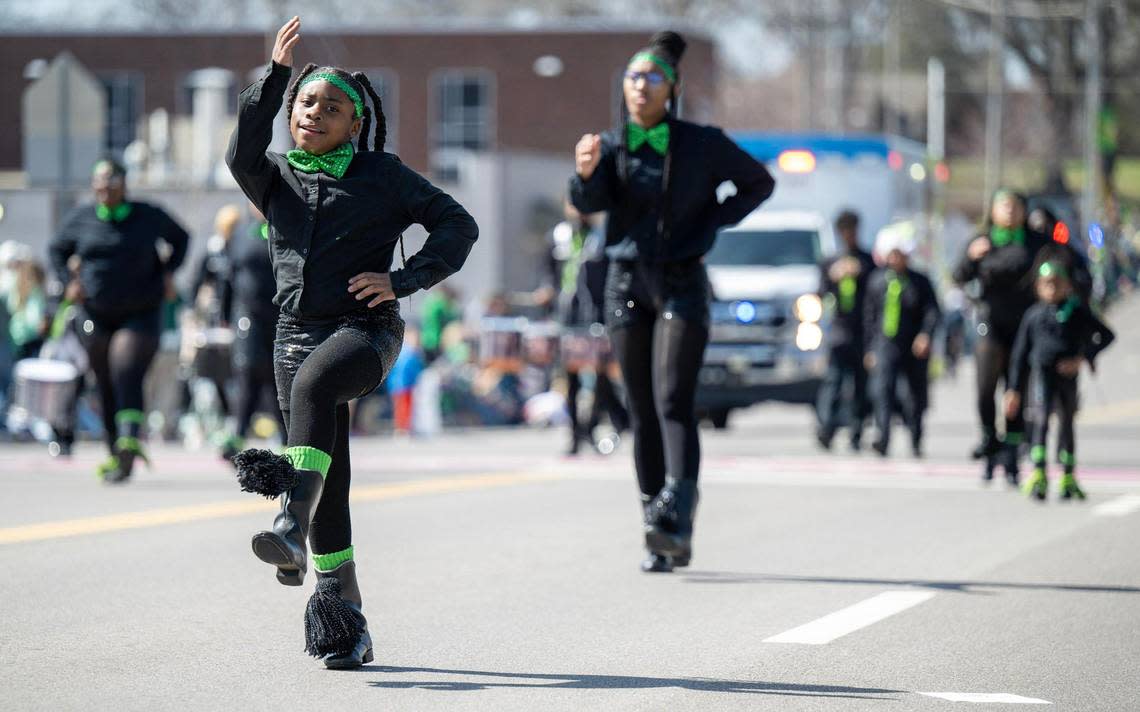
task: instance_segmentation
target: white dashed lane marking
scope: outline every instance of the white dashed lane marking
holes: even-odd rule
[[[1092,511],[1095,516],[1125,516],[1135,511],[1140,510],[1140,495],[1132,494],[1128,494],[1101,504],[1094,507]]]
[[[982,704],[986,703],[1025,704],[1052,704],[1049,701],[1007,693],[962,693],[940,692],[920,692],[916,694],[957,702],[977,703]]]
[[[785,643],[815,645],[827,644],[841,637],[871,625],[926,601],[933,597],[936,593],[921,591],[888,591],[803,625],[766,639],[765,643]]]

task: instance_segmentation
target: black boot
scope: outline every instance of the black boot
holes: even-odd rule
[[[355,562],[350,560],[341,564],[329,572],[318,571],[316,591],[309,600],[305,614],[306,650],[312,656],[321,658],[328,669],[354,669],[374,660],[372,643],[362,611],[362,600],[355,572]]]
[[[252,539],[252,550],[258,558],[277,567],[277,580],[284,585],[297,586],[302,585],[308,564],[307,537],[310,525],[323,488],[324,478],[320,472],[312,470],[297,470],[287,458],[265,450],[245,450],[233,458],[243,490],[254,492],[267,497],[281,496],[282,509],[275,518],[272,530],[259,532]]]
[[[1007,443],[1002,446],[1002,450],[1000,454],[1002,466],[1004,470],[1007,483],[1012,487],[1018,487],[1020,477],[1019,462],[1020,458],[1019,445],[1014,443]]]
[[[980,442],[971,453],[971,458],[975,460],[979,460],[995,456],[999,453],[1002,447],[1001,442],[994,433],[985,432]]]
[[[650,551],[664,554],[670,557],[674,566],[687,566],[691,558],[691,542],[695,513],[699,497],[697,482],[693,480],[670,480],[652,502],[653,526],[646,525],[646,544]]]
[[[673,566],[669,556],[662,552],[654,550],[648,543],[651,531],[655,531],[657,527],[655,520],[656,515],[654,505],[654,497],[642,494],[643,519],[645,528],[647,544],[647,556],[641,563],[641,571],[648,573],[667,573],[673,571]]]

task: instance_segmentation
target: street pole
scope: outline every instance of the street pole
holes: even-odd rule
[[[1098,122],[1101,106],[1101,62],[1099,17],[1101,0],[1088,0],[1086,7],[1085,27],[1086,45],[1089,51],[1087,76],[1085,88],[1085,176],[1081,210],[1081,215],[1086,235],[1090,234],[1088,228],[1096,219],[1096,211],[1100,203],[1100,181],[1101,177],[1100,158],[1097,144]]]
[[[990,198],[999,186],[1002,174],[1002,150],[1001,139],[1003,118],[1004,88],[1004,47],[1005,11],[1003,0],[991,0],[990,27],[990,44],[987,87],[983,211],[988,211]]]
[[[888,112],[887,130],[889,134],[899,137],[902,133],[901,61],[901,20],[902,4],[901,0],[893,0],[890,7],[890,27],[888,35],[888,73],[890,84],[890,106]]]

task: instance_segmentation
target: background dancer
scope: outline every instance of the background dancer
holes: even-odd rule
[[[1037,252],[1043,244],[1039,235],[1026,229],[1026,200],[1019,194],[1003,189],[995,193],[983,233],[970,242],[952,277],[961,286],[976,280],[979,290],[977,301],[977,337],[975,343],[976,393],[978,413],[982,432],[981,440],[972,453],[972,458],[985,460],[984,479],[991,480],[995,464],[1001,463],[1011,484],[1018,482],[1018,449],[1024,436],[1024,421],[1020,409],[1005,417],[1004,436],[999,436],[996,423],[997,411],[994,395],[1000,380],[1008,384],[1009,358],[1022,316],[1035,300],[1030,272]]]
[[[56,275],[65,286],[65,301],[82,306],[80,333],[99,392],[105,439],[110,456],[96,471],[106,482],[124,482],[131,476],[135,459],[145,458],[140,439],[145,417],[143,381],[159,345],[162,305],[173,284],[173,274],[185,257],[189,239],[187,232],[162,209],[146,203],[126,200],[125,169],[113,160],[102,160],[95,165],[92,182],[96,203],[83,205],[71,212],[48,249]],[[68,262],[75,255],[79,261],[74,277]]]
[[[269,220],[268,236],[277,286],[275,301],[280,307],[274,353],[277,387],[289,429],[284,457],[264,450],[246,450],[233,457],[243,489],[271,497],[282,495],[282,509],[271,530],[253,536],[254,554],[276,567],[280,583],[300,586],[308,567],[308,544],[311,540],[318,583],[306,611],[306,649],[330,668],[354,668],[374,659],[356,576],[349,509],[349,401],[376,389],[392,366],[400,349],[404,327],[397,299],[442,280],[462,265],[478,234],[474,220],[458,203],[383,150],[387,126],[381,102],[365,74],[307,64],[289,90],[286,108],[295,149],[283,154],[268,152],[274,121],[286,92],[301,21],[296,16],[279,29],[267,74],[241,93],[238,123],[226,159],[242,190]],[[425,246],[399,270],[388,272],[400,234],[414,222],[423,225],[429,233]],[[359,153],[351,142],[359,136]]]
[[[836,219],[836,230],[843,243],[844,253],[822,264],[820,293],[833,310],[832,326],[829,332],[829,357],[828,370],[819,391],[817,409],[819,424],[817,439],[822,447],[828,450],[840,422],[840,408],[846,383],[851,382],[851,396],[848,402],[848,412],[851,449],[860,450],[863,424],[869,410],[867,396],[867,373],[863,361],[863,308],[867,282],[876,267],[872,255],[860,248],[858,242],[859,216],[852,211],[844,211]]]
[[[1114,340],[1114,333],[1098,319],[1078,293],[1065,264],[1063,251],[1051,248],[1041,254],[1035,284],[1038,302],[1027,311],[1022,321],[1013,350],[1010,386],[1005,395],[1004,404],[1009,414],[1021,410],[1021,400],[1027,384],[1041,412],[1034,424],[1031,442],[1032,475],[1022,486],[1026,495],[1042,500],[1047,497],[1046,452],[1049,418],[1054,411],[1058,418],[1057,460],[1064,469],[1059,485],[1059,496],[1063,499],[1086,499],[1075,477],[1075,415],[1078,408],[1078,380],[1081,364],[1087,362],[1092,369],[1097,355]]]
[[[717,129],[681,121],[676,114],[680,84],[679,63],[687,45],[680,35],[667,31],[656,34],[649,45],[632,56],[623,78],[622,125],[616,130],[583,136],[576,146],[576,174],[570,182],[571,201],[583,214],[609,210],[606,232],[607,255],[611,261],[606,281],[606,320],[627,389],[634,442],[634,459],[644,510],[648,558],[641,564],[644,571],[667,571],[689,564],[700,455],[694,400],[698,373],[708,338],[710,287],[701,257],[711,248],[719,228],[737,223],[773,193],[774,181],[767,170]],[[738,192],[718,204],[715,187],[730,179]]]

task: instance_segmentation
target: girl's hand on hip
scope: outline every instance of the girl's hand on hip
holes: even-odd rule
[[[282,66],[293,67],[293,49],[300,38],[299,34],[300,20],[298,16],[294,16],[281,27],[278,31],[272,53],[272,61]]]
[[[366,272],[357,275],[350,279],[348,291],[355,294],[356,301],[363,300],[370,296],[375,296],[366,306],[372,308],[386,301],[397,299],[393,290],[389,273],[382,273]]]

